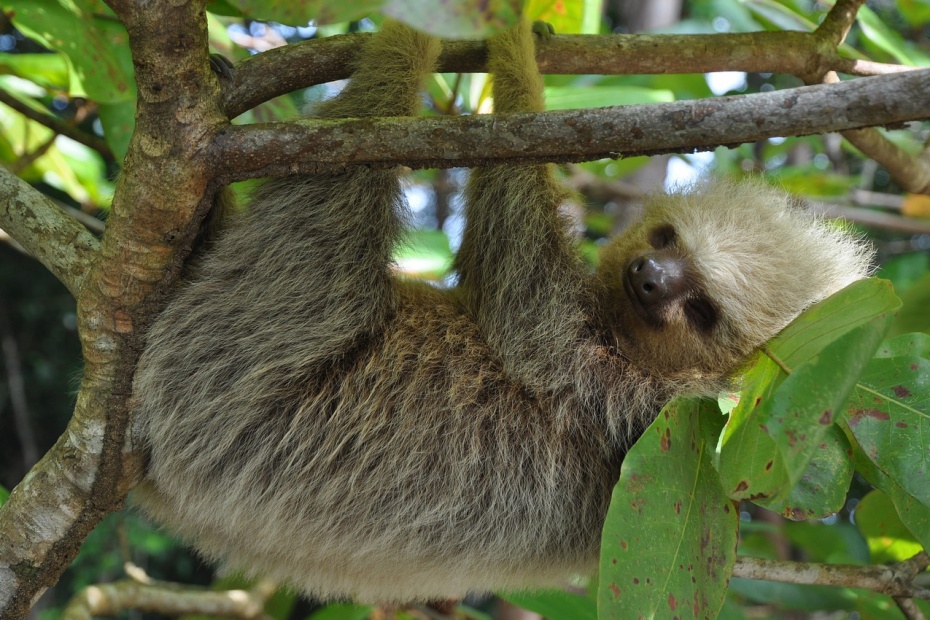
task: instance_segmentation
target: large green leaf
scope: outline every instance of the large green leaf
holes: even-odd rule
[[[112,102],[133,100],[136,94],[127,34],[122,25],[112,19],[103,19],[95,16],[96,3],[79,0],[65,3],[54,0],[4,0],[4,6],[13,16],[13,22],[20,31],[51,49],[61,52],[67,56],[71,73],[70,95],[85,96],[98,102]]]
[[[866,456],[883,472],[914,497],[930,507],[930,360],[913,355],[888,358],[877,358],[870,363],[850,401],[846,413],[848,427]]]
[[[884,492],[892,502],[901,521],[925,549],[930,549],[930,507],[915,498],[888,476],[879,470],[875,465],[862,451],[856,443],[853,456],[857,470],[874,486]],[[851,439],[855,444],[855,437]],[[851,436],[847,427],[847,433]]]
[[[715,617],[722,605],[735,557],[739,513],[721,488],[711,458],[724,418],[711,400],[678,399],[669,404],[626,455],[605,524],[601,555],[598,601],[599,618],[664,617]]]
[[[855,512],[855,522],[868,544],[873,563],[899,562],[911,557],[923,549],[901,520],[891,499],[879,490],[873,490],[864,497],[857,506]]]
[[[733,410],[722,438],[718,464],[723,486],[732,498],[758,500],[769,497],[774,506],[791,509],[787,516],[816,515],[829,507],[819,499],[813,505],[802,505],[803,492],[788,500],[792,487],[803,477],[812,475],[809,467],[822,467],[818,476],[836,474],[833,482],[822,480],[820,484],[841,484],[848,467],[834,449],[835,462],[809,465],[815,457],[826,458],[826,450],[821,446],[836,416],[879,343],[894,310],[901,304],[886,281],[868,279],[856,283],[809,309],[768,344],[766,357],[757,357],[744,376],[744,387],[739,405]]]

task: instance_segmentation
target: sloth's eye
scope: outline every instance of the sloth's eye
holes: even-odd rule
[[[693,298],[686,301],[684,307],[685,314],[688,319],[698,330],[706,333],[712,330],[717,322],[717,312],[714,306],[707,300],[703,298]]]
[[[663,249],[675,243],[677,235],[673,226],[669,225],[664,225],[654,229],[650,232],[648,240],[651,246],[656,249]]]

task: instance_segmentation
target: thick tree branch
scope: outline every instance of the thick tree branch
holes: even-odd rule
[[[492,162],[575,162],[607,157],[708,150],[723,143],[736,144],[777,136],[802,135],[897,123],[930,117],[930,69],[904,74],[896,74],[775,92],[684,102],[498,116],[443,117],[422,119],[304,120],[268,125],[230,126],[218,134],[214,152],[218,173],[230,180],[313,171],[336,170],[348,164],[386,165],[399,162],[414,168],[470,166]]]
[[[97,258],[82,280],[72,273],[61,278],[77,293],[78,327],[86,363],[74,413],[67,430],[0,508],[0,618],[24,618],[32,601],[69,565],[86,535],[109,513],[120,507],[140,472],[138,458],[126,448],[132,376],[141,346],[141,336],[158,306],[159,293],[171,285],[170,269],[179,264],[178,248],[189,244],[197,225],[191,223],[198,206],[203,214],[210,181],[202,155],[217,128],[227,122],[218,105],[219,87],[209,67],[204,2],[141,2],[134,0],[111,0],[110,5],[128,28],[139,92],[136,126]],[[14,222],[20,242],[31,242],[43,233],[31,209],[22,213],[5,206],[0,216]],[[75,252],[68,247],[89,234],[72,221],[71,236],[62,243],[49,242],[49,236],[67,237],[59,232],[44,234],[43,252]],[[53,256],[48,263],[56,269],[78,262]],[[15,194],[12,182],[4,177],[0,192]]]
[[[49,269],[76,296],[99,247],[99,242],[84,226],[66,214],[50,200],[4,168],[0,166],[0,196],[4,197],[0,205],[0,227],[23,246],[27,251]]]
[[[719,71],[780,72],[803,76],[822,75],[830,70],[859,75],[905,71],[911,68],[839,57],[834,46],[826,45],[822,36],[812,33],[786,31],[704,35],[582,35],[556,36],[538,49],[537,58],[541,72],[549,74],[652,74],[701,73]],[[224,107],[231,118],[265,101],[303,87],[349,77],[356,53],[371,34],[354,34],[309,41],[267,51],[245,60],[237,65],[233,80],[223,91]],[[440,62],[440,72],[486,72],[487,48],[483,41],[445,41]]]
[[[869,565],[865,566],[825,564],[764,559],[748,557],[738,557],[734,568],[733,577],[801,584],[860,588],[874,591],[894,597],[907,599],[916,598],[930,600],[930,591],[915,584],[913,579],[930,565],[930,556],[924,551],[907,560],[893,565]]]

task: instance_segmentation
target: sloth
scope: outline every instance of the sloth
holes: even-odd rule
[[[784,193],[757,182],[715,181],[691,190],[650,198],[641,223],[606,244],[594,273],[584,265],[560,208],[569,196],[549,165],[496,165],[474,170],[466,189],[466,225],[455,263],[458,284],[445,289],[397,276],[390,262],[405,208],[399,169],[354,168],[341,173],[269,180],[256,192],[249,211],[232,218],[195,264],[150,330],[134,383],[135,429],[149,455],[147,478],[135,495],[143,509],[213,562],[292,585],[310,596],[391,603],[457,598],[468,592],[547,586],[596,567],[603,521],[625,451],[668,400],[683,394],[711,394],[727,385],[752,353],[807,307],[867,274],[871,254],[857,238],[798,209]],[[414,115],[421,81],[435,69],[440,42],[396,23],[388,25],[364,48],[347,88],[314,111],[319,118]],[[496,111],[501,114],[543,110],[542,82],[534,58],[534,36],[525,24],[488,41]]]

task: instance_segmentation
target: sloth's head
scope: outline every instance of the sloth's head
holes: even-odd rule
[[[774,336],[804,309],[868,274],[872,252],[866,244],[833,223],[805,212],[783,192],[753,180],[738,182],[717,180],[683,192],[652,197],[645,206],[643,220],[606,245],[597,274],[605,292],[606,310],[611,313],[617,346],[636,365],[681,382],[690,389],[712,389],[739,368],[753,350]]]

